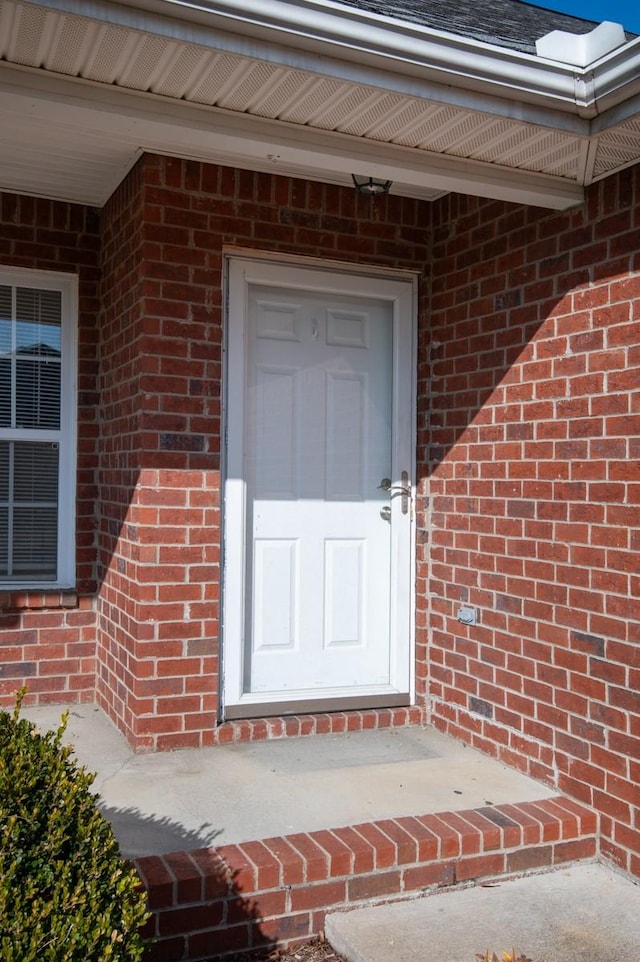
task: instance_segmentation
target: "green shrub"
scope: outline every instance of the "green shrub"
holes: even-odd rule
[[[89,790],[95,776],[78,767],[70,757],[72,748],[61,743],[68,719],[64,715],[57,731],[40,734],[36,726],[19,716],[24,690],[19,692],[14,713],[0,712],[0,958],[5,962],[135,962],[141,958],[144,944],[139,929],[148,917],[145,895],[132,868],[121,857],[110,826],[96,808],[96,800]]]

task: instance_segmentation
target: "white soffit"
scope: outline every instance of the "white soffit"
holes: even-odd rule
[[[638,159],[640,155],[640,117],[636,117],[606,130],[598,136],[593,166],[593,180],[604,178],[612,169],[621,169],[638,163]]]
[[[392,180],[398,194],[428,199],[453,190],[561,209],[580,201],[581,191],[576,185],[542,174],[519,172],[462,158],[416,151],[399,145],[380,143],[373,152],[370,142],[338,132],[328,132],[290,124],[274,124],[271,120],[153,97],[45,75],[40,71],[20,71],[21,84],[3,83],[2,111],[9,117],[22,117],[23,129],[35,131],[34,148],[44,164],[49,164],[49,135],[64,130],[71,146],[74,129],[85,150],[100,149],[100,142],[120,150],[112,184],[105,180],[102,191],[89,202],[101,207],[117,184],[117,176],[142,151],[164,153],[258,170],[267,170],[339,184],[350,184],[353,170]],[[66,199],[85,179],[85,192],[92,188],[83,175],[83,165],[70,160],[64,182]],[[15,75],[15,70],[0,66],[0,84],[4,73]],[[21,177],[17,168],[13,178]]]
[[[118,22],[123,8],[79,1],[78,8],[110,18],[106,20],[20,0],[0,0],[0,117],[4,146],[0,156],[0,187],[102,205],[141,150],[146,150],[347,184],[353,171],[394,180],[394,192],[430,200],[450,190],[559,208],[580,202],[581,186],[621,165],[613,148],[597,155],[589,139],[589,120],[545,107],[425,82],[394,72],[370,72],[351,79],[347,63],[303,56],[297,60],[266,44],[230,43],[213,45],[214,33],[207,31],[208,43],[187,38],[205,35],[180,22],[157,34]],[[573,71],[561,66],[551,74],[574,83]],[[634,162],[632,147],[625,152],[622,167]],[[600,135],[615,138],[615,127]],[[536,58],[518,54],[535,65]]]

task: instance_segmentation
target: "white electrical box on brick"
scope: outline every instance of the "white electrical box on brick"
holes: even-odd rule
[[[457,617],[458,621],[469,626],[475,626],[477,623],[477,608],[463,606],[458,610]]]

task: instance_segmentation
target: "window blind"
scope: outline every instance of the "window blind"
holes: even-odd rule
[[[0,579],[22,581],[55,581],[57,576],[59,515],[59,488],[61,421],[62,329],[62,294],[60,290],[15,285],[0,285]]]

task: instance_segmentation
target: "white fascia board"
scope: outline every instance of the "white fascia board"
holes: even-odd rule
[[[477,109],[492,110],[487,98],[521,101],[518,108],[528,115],[528,104],[546,113],[589,114],[589,101],[583,101],[584,86],[576,82],[577,68],[491,44],[321,0],[302,0],[296,3],[277,0],[227,0],[136,0],[130,3],[112,3],[107,0],[46,0],[40,5],[86,17],[253,58],[337,76],[358,83],[388,84],[389,74],[398,78],[389,87],[406,93],[437,98],[448,88],[450,102]],[[539,123],[540,114],[521,118]]]
[[[32,68],[18,68],[0,64],[0,93],[4,102],[14,110],[19,109],[36,121],[73,123],[81,137],[83,131],[95,130],[114,137],[134,151],[163,152],[205,161],[299,176],[303,170],[313,179],[346,183],[353,171],[365,170],[367,174],[391,180],[419,195],[420,189],[431,193],[452,191],[561,210],[583,202],[583,189],[568,179],[508,168],[384,143],[368,141],[344,135],[164,98],[85,81],[54,77]]]

